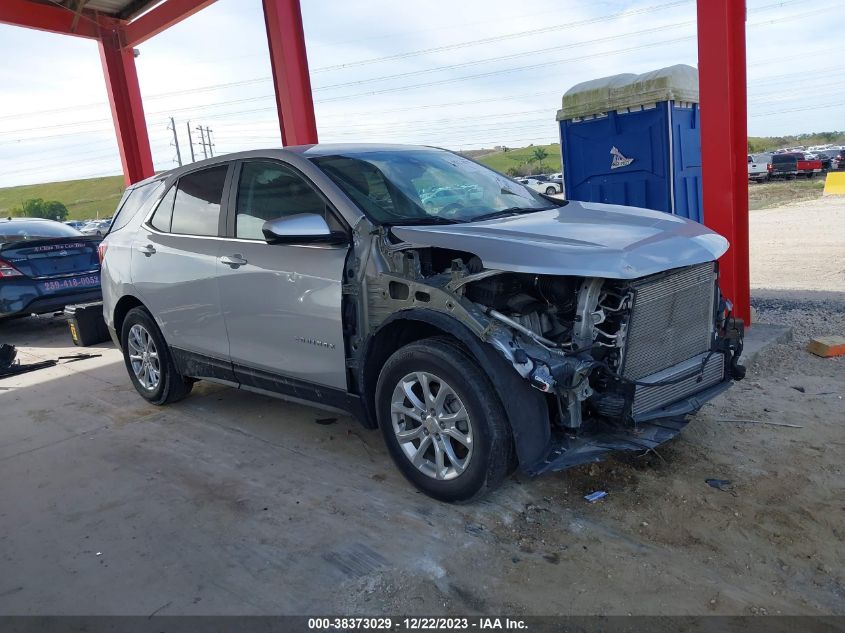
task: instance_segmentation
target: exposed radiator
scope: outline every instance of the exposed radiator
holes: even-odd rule
[[[714,327],[716,270],[714,262],[709,262],[634,281],[635,296],[628,328],[622,372],[623,377],[635,380],[645,378],[710,350]]]
[[[688,373],[695,372],[692,376],[675,384],[651,387],[647,386],[636,386],[632,412],[634,416],[666,406],[718,383],[722,381],[724,374],[724,355],[720,353],[709,354],[709,351],[656,374],[645,379],[648,382],[672,381]],[[703,363],[704,371],[700,372]]]

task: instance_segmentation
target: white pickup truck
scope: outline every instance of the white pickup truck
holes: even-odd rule
[[[771,163],[771,156],[768,154],[762,154],[758,155],[748,155],[748,179],[752,181],[761,182],[768,181],[770,177]]]

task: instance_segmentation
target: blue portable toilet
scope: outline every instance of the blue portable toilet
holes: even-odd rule
[[[689,65],[676,65],[639,75],[622,74],[577,84],[563,95],[562,108],[558,111],[565,192],[567,199],[638,206],[672,213],[702,222],[701,158],[699,124],[698,71]]]

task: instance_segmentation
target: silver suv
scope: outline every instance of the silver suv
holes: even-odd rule
[[[663,212],[565,200],[540,194],[462,156],[435,148],[373,145],[318,145],[231,154],[160,174],[127,189],[101,251],[105,317],[137,392],[155,405],[182,399],[198,378],[354,414],[366,427],[380,428],[394,461],[406,477],[427,494],[446,501],[465,500],[495,487],[514,467],[535,475],[597,460],[611,451],[643,451],[675,437],[686,423],[686,417],[741,376],[742,323],[731,318],[729,302],[719,294],[717,259],[728,247],[726,240],[701,225]]]

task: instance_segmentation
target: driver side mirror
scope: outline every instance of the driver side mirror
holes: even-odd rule
[[[268,243],[275,244],[331,243],[346,243],[346,236],[341,233],[332,231],[322,214],[303,213],[278,218],[264,222],[262,226],[262,231]]]

